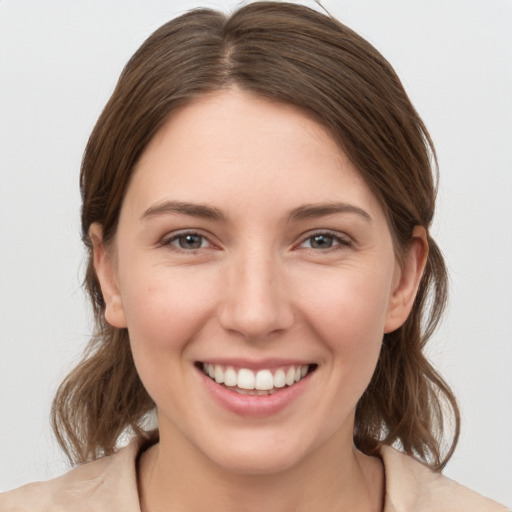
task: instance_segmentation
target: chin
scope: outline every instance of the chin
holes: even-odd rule
[[[208,439],[206,443],[201,443],[203,447],[198,446],[205,457],[224,470],[234,474],[247,475],[268,475],[287,471],[299,466],[320,448],[326,441],[321,439],[310,439],[306,432],[277,432],[260,428],[249,433],[245,432],[231,433],[222,439]]]
[[[257,448],[253,449],[241,446],[239,450],[234,447],[230,447],[221,453],[205,453],[206,456],[224,470],[234,474],[247,475],[268,475],[286,471],[298,465],[303,457],[295,450],[291,450],[283,447],[277,450],[272,448],[266,449]]]

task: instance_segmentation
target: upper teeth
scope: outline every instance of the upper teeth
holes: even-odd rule
[[[293,366],[282,367],[273,370],[267,369],[259,370],[255,372],[249,369],[244,368],[236,369],[230,366],[225,367],[218,365],[203,363],[203,372],[208,375],[219,384],[223,384],[229,387],[236,387],[246,390],[259,390],[264,391],[291,385],[297,382],[308,374],[309,365]]]

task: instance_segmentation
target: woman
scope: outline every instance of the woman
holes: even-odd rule
[[[2,510],[198,510],[252,510],[263,506],[274,510],[504,510],[500,506],[442,477],[439,473],[455,448],[458,432],[458,409],[452,393],[421,352],[439,318],[445,302],[446,274],[441,254],[428,232],[434,212],[433,151],[429,136],[389,65],[368,43],[334,20],[303,7],[281,3],[253,3],[226,17],[211,11],[194,11],[165,25],[148,39],[128,64],[88,143],[81,172],[83,237],[90,255],[86,281],[95,308],[97,331],[85,358],[62,385],[54,403],[53,421],[58,438],[74,463],[88,463],[56,480],[3,495]],[[440,446],[447,405],[457,426],[445,453]],[[137,435],[130,445],[114,454],[118,437],[129,428]],[[151,433],[144,425],[156,406],[159,430]]]

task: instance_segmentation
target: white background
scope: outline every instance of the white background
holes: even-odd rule
[[[228,1],[87,0],[0,0],[0,488],[8,489],[36,479],[45,479],[65,471],[64,459],[52,439],[48,424],[50,401],[59,382],[76,360],[90,333],[89,315],[81,289],[84,264],[79,235],[79,206],[78,177],[81,154],[94,123],[111,92],[124,63],[151,32],[174,15],[199,5],[224,8],[235,5]],[[446,256],[451,274],[451,303],[444,323],[430,346],[429,353],[459,397],[464,422],[460,446],[445,472],[449,476],[512,507],[512,99],[512,0],[325,0],[324,5],[343,22],[370,40],[392,62],[437,145],[441,170],[439,206],[434,232]]]

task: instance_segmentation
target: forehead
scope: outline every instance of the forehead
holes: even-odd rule
[[[301,203],[347,201],[377,209],[376,200],[356,169],[341,150],[325,127],[301,110],[293,106],[275,102],[235,89],[216,91],[204,96],[174,113],[150,142],[137,166],[125,200],[138,203],[140,209],[160,200],[171,199],[208,202],[226,210],[241,203],[258,211],[271,204],[294,208]]]

